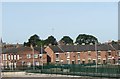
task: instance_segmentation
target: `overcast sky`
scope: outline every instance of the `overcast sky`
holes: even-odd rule
[[[117,2],[79,2],[77,3],[73,2],[69,3],[69,2],[64,3],[60,2],[57,3],[53,2],[47,3],[49,2],[44,3],[40,2],[30,2],[32,3],[27,2],[23,2],[19,3],[15,2],[14,3],[10,2],[11,3],[3,3],[2,6],[2,20],[3,22],[2,27],[3,25],[2,32],[2,37],[4,42],[11,43],[22,43],[26,41],[31,35],[36,34],[42,39],[46,39],[48,36],[52,35],[58,40],[59,40],[64,36],[70,36],[75,42],[75,38],[80,34],[84,34],[82,33],[93,35],[97,37],[100,42],[105,42],[109,40],[117,40],[118,38],[118,9]]]

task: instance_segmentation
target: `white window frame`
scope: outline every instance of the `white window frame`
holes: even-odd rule
[[[77,60],[79,65],[80,63],[81,65],[81,61],[79,60]],[[79,63],[79,61],[80,61],[80,62]]]
[[[67,59],[67,64],[70,64],[70,59]]]
[[[34,58],[38,58],[38,54],[34,54]]]
[[[4,54],[2,54],[2,60],[6,60],[4,58]]]
[[[13,60],[13,55],[11,55],[11,60]]]
[[[11,56],[9,54],[8,56],[8,60],[11,60]]]
[[[14,60],[18,59],[17,58],[15,54],[14,56]]]
[[[27,59],[30,59],[31,58],[31,54],[27,54]]]
[[[17,56],[17,60],[21,59],[20,58],[18,54]]]
[[[37,60],[35,63],[36,66],[39,66],[40,64]]]
[[[70,58],[70,52],[67,52],[67,58]]]
[[[31,67],[31,62],[27,62],[27,66],[30,67]]]

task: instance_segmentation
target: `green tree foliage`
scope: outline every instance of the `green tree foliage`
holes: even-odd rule
[[[32,36],[28,39],[30,44],[34,45],[33,46],[37,45],[38,42],[40,42],[39,36],[35,34],[35,35]]]
[[[93,43],[91,44],[95,44],[96,41],[98,44],[98,39],[95,37],[91,35],[81,34],[76,38],[76,42],[74,42],[81,45],[83,43],[88,44]]]
[[[45,41],[44,39],[44,44],[47,45],[51,44],[52,45],[57,45],[56,37],[55,39],[53,36],[49,36]]]
[[[24,46],[30,46],[32,43],[33,46],[37,46],[35,45],[39,46],[41,42],[41,41],[38,35],[35,34],[29,38],[28,41],[29,42],[24,42]]]
[[[68,44],[73,44],[73,40],[68,36],[64,36],[60,41],[62,41],[65,45]]]

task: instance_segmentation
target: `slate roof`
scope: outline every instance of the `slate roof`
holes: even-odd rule
[[[58,46],[50,46],[50,47],[54,52],[63,52],[64,51],[64,52],[81,52],[81,51],[95,51],[95,45],[58,45]],[[108,50],[120,50],[120,45],[119,44],[112,44],[112,46],[107,44],[99,44],[99,45],[97,45],[97,49],[98,51],[108,51]],[[113,47],[112,47],[113,46]]]
[[[4,48],[2,49],[2,53],[16,53],[22,51],[27,51],[25,50],[29,51],[33,51],[32,50],[30,47],[26,47],[22,46],[23,47],[14,48],[16,47],[12,48],[6,48],[8,49]],[[39,51],[41,54],[41,47],[34,47],[34,50]],[[43,53],[47,53],[43,50],[45,49],[42,49]]]

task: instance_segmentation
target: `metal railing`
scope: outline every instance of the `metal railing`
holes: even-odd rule
[[[20,71],[24,71],[28,73],[30,72],[31,73],[37,73],[52,74],[57,74],[55,75],[59,74],[66,75],[85,76],[100,77],[116,78],[120,78],[120,65],[98,65],[97,69],[97,73],[96,70],[96,64],[68,64],[70,65],[66,64],[62,65],[60,64],[54,65],[56,64],[48,64],[50,65],[39,66],[35,66],[35,70],[33,70],[33,67],[16,67],[18,68],[13,70],[5,69],[1,71],[6,72],[11,72]]]

